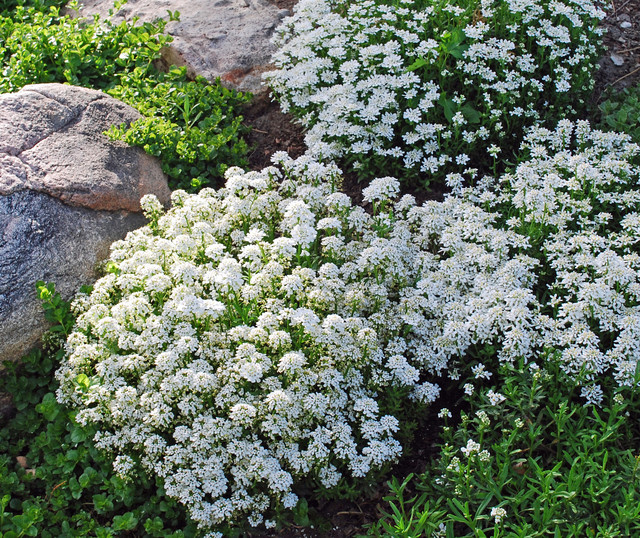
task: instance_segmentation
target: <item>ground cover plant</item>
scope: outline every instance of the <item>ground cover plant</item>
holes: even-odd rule
[[[521,363],[499,367],[490,380],[479,380],[472,376],[463,379],[467,409],[454,424],[443,428],[440,456],[424,473],[391,483],[387,512],[370,531],[371,535],[414,537],[431,536],[481,537],[486,536],[636,536],[640,531],[640,491],[637,484],[640,465],[638,420],[640,411],[637,390],[616,387],[608,381],[603,387],[604,396],[599,407],[585,405],[574,379],[560,371],[555,362]]]
[[[108,90],[110,95],[131,105],[146,117],[125,126],[114,127],[107,133],[110,138],[123,140],[129,144],[141,147],[148,153],[161,159],[163,171],[167,174],[171,188],[196,191],[205,186],[220,186],[227,166],[241,165],[246,166],[247,143],[240,137],[249,130],[242,125],[243,117],[238,114],[241,105],[249,101],[252,96],[222,87],[219,83],[211,84],[201,76],[189,81],[184,67],[171,69],[168,73],[155,73],[153,78],[138,70],[121,78],[118,85]]]
[[[511,173],[503,175],[495,192],[467,193],[482,203],[497,208],[496,220],[527,235],[538,264],[535,291],[543,322],[514,328],[528,341],[544,343],[538,353],[522,353],[517,361],[498,362],[492,344],[466,356],[460,386],[468,409],[457,427],[445,427],[440,459],[416,480],[392,484],[389,514],[372,530],[373,534],[470,536],[630,536],[638,533],[640,492],[636,486],[638,469],[640,353],[637,331],[640,326],[637,217],[640,205],[638,145],[624,135],[592,131],[586,124],[562,124],[554,131],[534,130],[523,147],[526,159]],[[483,361],[481,370],[474,359]],[[451,411],[442,410],[446,419]]]
[[[299,483],[315,477],[316,486],[335,487],[344,476],[364,477],[396,460],[402,449],[396,434],[414,399],[431,404],[440,392],[434,377],[454,370],[488,380],[500,366],[526,363],[554,367],[578,386],[583,403],[602,405],[604,385],[638,389],[640,313],[638,147],[623,135],[592,130],[586,122],[563,122],[553,131],[537,128],[529,132],[522,149],[526,159],[512,172],[472,188],[455,186],[453,196],[418,206],[411,195],[396,199],[399,182],[391,178],[376,179],[362,193],[374,208],[370,216],[337,190],[338,172],[306,157],[295,161],[279,156],[281,167],[248,173],[228,169],[226,188],[190,196],[176,190],[173,209],[163,217],[161,205],[153,198],[143,199],[151,223],[113,246],[110,274],[97,282],[91,295],[78,298],[79,317],[67,343],[68,358],[58,372],[60,401],[79,410],[76,422],[98,426],[97,445],[115,454],[114,468],[125,477],[141,468],[163,478],[166,492],[189,508],[191,517],[205,528],[219,529],[228,521],[246,517],[251,525],[276,526],[278,511],[297,505]],[[497,403],[505,397],[493,390],[489,398]]]
[[[337,190],[338,170],[301,157],[297,162],[283,156],[282,172],[275,168],[245,173],[238,168],[228,169],[226,188],[190,196],[175,190],[172,209],[162,217],[160,203],[152,197],[142,199],[150,224],[113,246],[110,274],[97,282],[91,295],[76,301],[81,312],[67,344],[69,358],[58,372],[60,401],[80,410],[75,421],[98,427],[97,446],[115,453],[114,469],[126,477],[140,468],[163,478],[166,492],[188,507],[192,518],[205,528],[223,528],[228,523],[275,526],[280,511],[296,506],[301,484],[334,489],[347,479],[369,477],[395,460],[401,451],[398,412],[435,399],[439,388],[423,380],[418,368],[441,369],[438,363],[432,364],[420,339],[403,320],[403,289],[415,280],[422,257],[417,246],[419,214],[412,225],[404,215],[414,206],[408,198],[395,215],[389,199],[395,196],[399,182],[388,177],[373,183],[364,194],[376,206],[372,217]],[[389,226],[394,219],[407,219],[405,226]],[[414,358],[402,356],[410,348]]]
[[[136,529],[144,536],[186,538],[196,536],[195,525],[187,520],[180,506],[166,497],[162,488],[153,478],[142,477],[134,483],[124,481],[113,472],[111,459],[95,447],[92,441],[93,431],[74,422],[75,411],[56,402],[55,392],[58,387],[54,373],[64,355],[64,340],[75,322],[68,303],[63,302],[51,284],[38,283],[37,291],[44,304],[46,317],[53,324],[44,339],[44,349],[34,351],[17,363],[6,363],[0,382],[1,391],[13,395],[14,417],[2,416],[0,422],[0,535],[6,538],[32,536],[57,538],[82,536],[113,537]]]
[[[605,14],[593,2],[487,1],[450,2],[303,0],[298,4],[294,16],[285,20],[277,33],[274,63],[279,69],[264,75],[284,110],[292,112],[306,128],[306,142],[314,156],[337,158],[368,180],[380,175],[396,175],[403,181],[425,185],[434,180],[442,180],[448,173],[481,167],[487,169],[511,159],[525,128],[541,121],[572,117],[582,110],[593,86],[592,76],[599,53],[598,22]]]
[[[627,133],[638,143],[640,143],[640,86],[632,86],[621,91],[613,93],[607,100],[600,104],[599,108],[600,118],[600,124],[603,129]]]
[[[115,245],[105,276],[76,300],[72,319],[50,288],[40,287],[48,310],[67,340],[65,351],[26,359],[25,369],[37,375],[8,377],[21,411],[2,436],[1,482],[9,485],[0,505],[0,527],[17,535],[109,535],[127,532],[153,536],[229,535],[307,521],[306,512],[318,498],[356,496],[386,473],[395,473],[380,521],[369,528],[370,534],[394,536],[625,536],[638,534],[638,424],[640,172],[639,147],[623,135],[592,129],[588,123],[551,120],[533,127],[512,139],[520,148],[505,162],[506,145],[482,140],[470,165],[490,174],[443,174],[450,195],[421,205],[399,190],[411,176],[377,178],[362,192],[368,212],[339,192],[340,172],[331,164],[277,155],[275,168],[253,173],[230,167],[224,189],[192,195],[177,190],[167,214],[152,197],[143,201],[150,224]],[[427,405],[439,407],[439,389],[459,386],[463,401],[438,413],[445,422],[439,455],[425,473],[404,477],[391,467],[409,443]],[[192,125],[206,115],[187,91],[170,112]],[[440,52],[458,67],[471,37],[443,36]],[[572,16],[572,45],[583,44],[578,18]],[[36,479],[13,460],[23,454]],[[572,6],[598,17],[591,4],[582,2]],[[616,111],[616,129],[633,131]],[[488,2],[471,22],[481,28]],[[452,105],[437,98],[445,121]],[[542,3],[541,9],[563,11],[561,3]],[[156,107],[148,88],[132,85]],[[625,102],[626,117],[634,117],[634,100]],[[409,75],[429,67],[416,59]]]
[[[66,83],[102,90],[136,108],[145,117],[128,126],[123,125],[110,131],[110,136],[144,148],[149,153],[160,158],[171,187],[196,191],[206,185],[216,186],[228,166],[246,165],[247,146],[242,137],[246,130],[242,125],[241,107],[251,96],[223,88],[218,82],[211,84],[204,79],[189,80],[185,69],[175,69],[166,74],[154,68],[162,50],[172,39],[164,34],[165,20],[159,19],[153,23],[136,21],[115,23],[109,18],[101,20],[97,17],[89,21],[60,14],[60,2],[33,2],[7,9],[0,13],[0,93],[14,92],[28,84],[53,82]],[[169,12],[168,18],[176,18],[180,14]],[[66,7],[73,9],[78,7],[73,1]]]

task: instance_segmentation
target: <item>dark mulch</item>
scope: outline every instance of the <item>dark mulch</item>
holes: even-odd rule
[[[249,155],[250,168],[255,171],[271,165],[271,156],[277,151],[287,151],[291,157],[296,158],[305,152],[304,136],[301,126],[294,123],[294,119],[290,116],[282,113],[277,102],[272,101],[269,94],[264,93],[254,97],[251,102],[247,104],[243,113],[244,118],[243,124],[251,128],[251,132],[245,138],[251,149]]]
[[[610,90],[619,90],[640,83],[640,0],[612,0],[612,8],[602,25],[608,30],[603,40],[607,49],[600,63],[600,69],[597,75],[597,85],[595,93],[597,97],[605,96]]]

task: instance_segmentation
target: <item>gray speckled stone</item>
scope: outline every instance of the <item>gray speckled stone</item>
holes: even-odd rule
[[[0,360],[17,360],[38,342],[46,326],[40,303],[36,296],[35,282],[39,280],[54,282],[64,299],[70,299],[81,285],[92,283],[97,276],[96,265],[107,257],[111,243],[144,224],[145,220],[140,211],[139,201],[142,195],[153,192],[166,204],[169,200],[170,192],[159,162],[139,149],[111,141],[102,134],[109,126],[140,117],[135,110],[99,92],[55,84],[29,86],[16,94],[0,95]]]
[[[98,211],[80,207],[72,207],[46,194],[25,190],[7,196],[0,196],[0,307],[0,360],[17,360],[37,344],[46,327],[41,305],[36,295],[35,282],[41,280],[55,283],[57,289],[66,300],[70,299],[77,291],[80,286],[92,283],[96,278],[96,265],[108,256],[111,243],[124,237],[128,231],[144,225],[145,220],[141,213]]]

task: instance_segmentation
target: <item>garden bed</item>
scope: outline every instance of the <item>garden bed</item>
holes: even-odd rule
[[[414,536],[491,532],[500,537],[506,523],[524,532],[561,525],[571,537],[600,531],[600,519],[630,536],[639,529],[640,509],[635,488],[638,461],[635,418],[639,407],[631,362],[637,302],[637,225],[632,160],[637,151],[621,137],[592,132],[584,123],[565,122],[532,132],[507,171],[495,167],[499,147],[492,146],[495,179],[470,189],[451,175],[428,186],[384,177],[365,188],[366,157],[348,168],[342,188],[351,199],[334,192],[335,169],[312,160],[293,162],[280,155],[283,183],[266,174],[230,169],[226,190],[191,196],[179,191],[167,216],[153,199],[144,200],[150,226],[116,245],[105,277],[77,304],[76,325],[54,382],[54,361],[37,354],[25,359],[29,379],[10,373],[7,384],[18,394],[19,413],[11,431],[23,432],[25,423],[44,430],[33,439],[21,433],[0,460],[0,479],[12,493],[1,507],[16,514],[6,525],[25,525],[31,534],[44,519],[66,532],[187,537],[197,535],[194,521],[228,535],[343,538],[363,533]],[[620,1],[602,24],[610,30],[590,110],[621,88],[640,82],[640,1]],[[123,74],[124,85],[112,90],[126,99],[132,78],[153,94],[138,104],[152,122],[135,133],[111,133],[144,146],[144,135],[157,130],[193,134],[195,148],[210,125],[194,129],[194,103],[208,100],[241,106],[243,98],[188,81],[177,71],[169,81],[182,87],[181,114],[160,120],[167,88],[136,79],[136,72]],[[304,154],[305,132],[265,94],[244,105],[249,170],[257,171],[270,164],[272,153]],[[178,147],[144,147],[166,159],[178,187],[196,191],[217,181],[226,163],[203,166],[195,178],[186,178]],[[433,109],[452,125],[479,122],[479,111],[456,93],[454,100],[442,95]],[[469,45],[456,33],[445,33],[437,60],[462,57]],[[224,128],[233,134],[230,155],[243,165],[240,124]],[[392,432],[410,438],[414,419],[415,435],[397,464],[388,469],[399,447]],[[608,125],[622,130],[626,116],[612,107]],[[115,466],[89,442],[99,425],[97,441],[112,453]],[[144,467],[163,481],[130,478],[129,472]],[[482,14],[469,12],[471,33],[482,32]],[[429,51],[404,73],[429,69]],[[251,526],[287,524],[276,531],[240,525],[246,515]],[[214,416],[191,421],[198,409],[216,409]],[[584,309],[583,287],[599,298]],[[419,208],[409,196],[394,204],[396,191],[415,194]],[[28,489],[34,483],[42,497],[33,505]],[[42,291],[49,314],[53,312],[50,289]],[[150,345],[135,343],[149,317],[145,335]],[[434,404],[416,414],[418,400],[430,404],[440,389]],[[597,358],[580,362],[585,345]],[[216,343],[198,348],[196,337]],[[278,0],[278,7],[291,8],[293,1]],[[136,408],[137,387],[146,387]],[[206,94],[186,100],[191,91]]]

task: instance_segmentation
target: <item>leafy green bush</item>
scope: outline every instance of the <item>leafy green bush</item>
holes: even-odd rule
[[[151,78],[137,71],[122,77],[119,85],[109,90],[109,94],[137,108],[145,117],[128,126],[114,127],[107,133],[109,137],[123,140],[129,144],[142,147],[148,153],[161,159],[164,172],[168,175],[170,187],[174,189],[198,190],[205,186],[215,186],[229,166],[246,166],[247,145],[240,136],[248,130],[242,124],[242,116],[237,115],[239,107],[250,99],[250,95],[227,89],[218,83],[210,84],[202,76],[193,81],[187,80],[186,68],[174,68],[168,73],[159,73]]]
[[[308,129],[305,141],[313,154],[325,158],[340,158],[365,179],[387,174],[427,185],[432,179],[443,180],[448,173],[480,168],[488,171],[492,162],[500,164],[512,157],[525,128],[545,119],[555,122],[582,109],[593,85],[592,73],[598,56],[601,31],[596,24],[604,15],[593,2],[548,1],[468,0],[458,2],[423,0],[301,0],[293,17],[286,19],[277,32],[274,62],[279,69],[264,75],[284,110],[293,112]]]
[[[136,69],[149,74],[154,74],[153,61],[159,58],[160,49],[172,39],[163,33],[166,22],[162,20],[140,24],[124,22],[116,25],[109,19],[101,20],[97,18],[89,22],[60,15],[58,7],[54,6],[44,9],[44,3],[35,7],[19,6],[12,12],[0,16],[0,62],[1,68],[0,93],[13,92],[28,84],[54,82],[68,83],[102,90],[117,85],[120,76]]]
[[[600,127],[604,130],[611,130],[619,132],[624,132],[630,135],[636,143],[640,143],[640,85],[625,89],[612,95],[611,97],[600,105]]]
[[[441,458],[422,475],[408,478],[401,484],[396,480],[392,482],[385,516],[371,530],[371,534],[400,537],[445,536],[467,537],[548,536],[636,536],[640,534],[640,432],[637,426],[640,416],[640,397],[635,389],[605,385],[606,396],[601,408],[583,404],[574,378],[563,373],[554,361],[543,363],[502,365],[490,384],[472,377],[464,383],[464,404],[469,410],[462,413],[460,425],[443,428]]]
[[[241,136],[247,129],[242,126],[242,117],[238,113],[241,105],[250,99],[250,95],[223,88],[218,82],[210,84],[203,78],[188,80],[185,69],[174,69],[165,74],[157,71],[152,63],[160,57],[160,49],[172,40],[163,33],[166,21],[140,24],[136,20],[117,24],[96,17],[89,22],[60,15],[58,7],[38,3],[34,6],[18,6],[0,17],[0,92],[15,91],[27,84],[47,82],[62,82],[104,90],[139,110],[145,117],[130,126],[111,129],[109,135],[145,149],[149,153],[160,158],[172,188],[198,190],[206,185],[214,186],[229,165],[246,166],[247,146]],[[180,14],[169,12],[171,18]]]
[[[60,8],[66,4],[68,0],[0,0],[0,15],[9,17],[14,10],[19,6],[32,7],[39,11],[43,11],[47,10],[51,7],[56,7]]]
[[[0,536],[7,538],[26,536],[49,538],[84,536],[111,537],[126,531],[135,531],[146,536],[184,538],[197,536],[195,525],[186,519],[183,509],[166,497],[162,488],[144,477],[135,483],[127,482],[117,477],[113,471],[111,461],[92,445],[93,430],[78,426],[73,420],[75,413],[57,402],[55,394],[58,387],[53,374],[63,353],[61,346],[74,321],[69,312],[69,305],[61,300],[51,284],[39,283],[38,291],[46,309],[47,318],[54,324],[45,339],[45,351],[34,351],[17,363],[6,363],[3,375],[0,379],[0,391],[11,393],[17,414],[2,421],[0,433]]]

